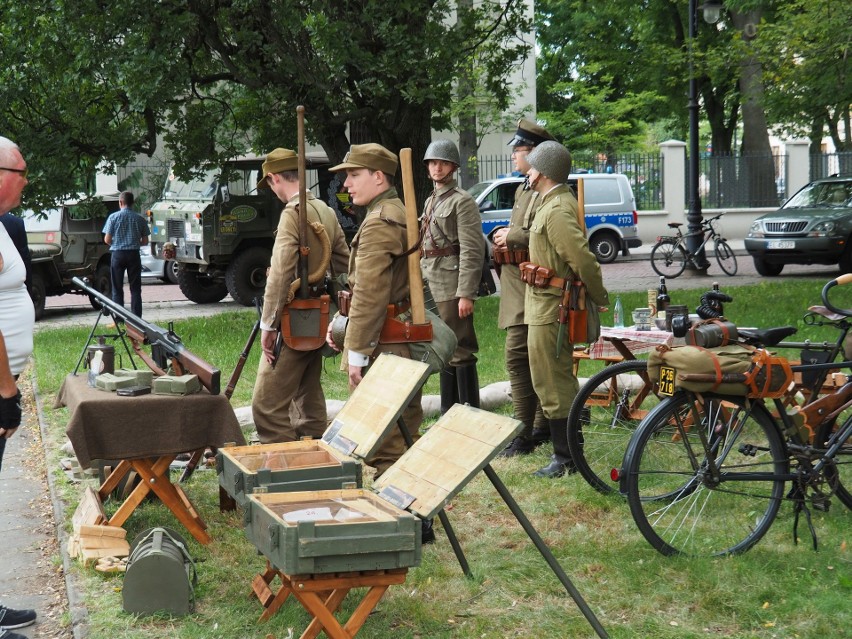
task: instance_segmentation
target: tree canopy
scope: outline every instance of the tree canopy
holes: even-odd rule
[[[433,129],[448,129],[455,82],[463,65],[475,58],[491,100],[500,110],[508,107],[507,77],[533,44],[523,39],[530,26],[522,0],[476,2],[473,6],[456,6],[449,0],[318,0],[308,3],[292,0],[126,0],[120,4],[95,0],[34,0],[26,4],[2,0],[0,7],[0,130],[23,146],[36,179],[27,193],[28,203],[51,200],[79,190],[81,176],[91,172],[99,162],[123,163],[140,153],[152,155],[164,139],[180,174],[245,151],[265,152],[277,146],[295,147],[295,106],[305,105],[308,136],[323,147],[332,161],[340,161],[351,143],[377,141],[394,151],[412,146],[415,159],[422,156]]]

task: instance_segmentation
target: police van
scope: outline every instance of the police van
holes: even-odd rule
[[[636,203],[629,181],[625,175],[615,173],[572,174],[567,181],[576,194],[577,178],[583,178],[584,185],[585,216],[589,245],[600,263],[609,263],[614,261],[620,252],[627,256],[629,249],[639,247],[642,243],[638,235]],[[495,228],[508,225],[517,188],[525,179],[521,176],[508,176],[479,183],[468,189],[478,204],[482,220],[483,232],[488,236]]]

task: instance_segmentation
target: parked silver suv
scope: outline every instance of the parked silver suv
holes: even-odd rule
[[[612,263],[620,253],[628,255],[629,249],[641,246],[642,242],[638,235],[636,203],[629,181],[624,174],[576,174],[569,177],[568,184],[576,191],[578,177],[584,180],[585,216],[590,248],[601,263]],[[519,176],[510,176],[478,183],[468,190],[479,205],[482,221],[483,231],[487,236],[494,228],[508,224],[517,188],[525,179]]]

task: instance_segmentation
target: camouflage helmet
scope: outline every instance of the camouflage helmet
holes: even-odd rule
[[[458,167],[461,165],[459,152],[455,144],[449,140],[435,140],[428,146],[423,158],[424,164],[430,160],[443,160],[452,163]]]
[[[529,165],[556,183],[566,183],[572,167],[572,159],[569,151],[561,144],[555,141],[545,141],[534,148],[526,158]]]

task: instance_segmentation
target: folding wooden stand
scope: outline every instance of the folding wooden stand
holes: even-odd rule
[[[401,584],[405,581],[408,568],[347,573],[292,576],[284,574],[268,563],[264,573],[256,575],[251,588],[265,609],[258,621],[266,621],[275,613],[291,594],[313,618],[299,639],[315,639],[323,630],[330,639],[351,639],[355,637],[390,585]],[[342,624],[334,615],[352,588],[369,588],[348,621]],[[274,595],[270,585],[277,576],[282,584]]]
[[[140,482],[110,519],[109,524],[113,526],[122,526],[136,508],[152,490],[200,544],[210,544],[211,538],[207,532],[205,524],[182,489],[171,482],[169,475],[169,468],[176,455],[170,454],[158,457],[122,460],[109,475],[99,489],[98,494],[103,502],[130,471],[134,470],[140,478]]]

